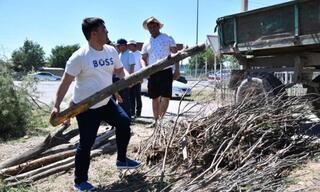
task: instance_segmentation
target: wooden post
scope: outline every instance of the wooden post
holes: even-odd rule
[[[61,112],[52,118],[51,117],[50,122],[54,127],[62,123],[67,119],[71,118],[85,111],[97,103],[116,92],[136,83],[137,82],[173,64],[176,63],[185,58],[198,53],[205,50],[205,46],[203,43],[202,45],[191,47],[192,48],[182,50],[177,53],[167,57],[161,60],[154,64],[149,66],[142,70],[134,73],[123,79],[116,82],[100,91],[95,93],[82,101],[72,106]]]

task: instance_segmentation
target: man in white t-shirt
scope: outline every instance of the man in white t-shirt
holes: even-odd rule
[[[131,114],[134,115],[136,116],[134,117],[140,117],[141,115],[142,108],[141,91],[141,82],[136,83],[138,84],[133,85],[130,89],[131,108],[132,109]],[[126,44],[128,44],[128,48],[132,53],[135,59],[135,63],[134,72],[136,72],[140,70],[141,68],[141,61],[140,63],[141,58],[141,54],[139,50],[137,49],[137,45],[136,41],[132,40],[131,40]]]
[[[173,38],[164,33],[160,33],[160,29],[164,26],[160,21],[153,17],[150,17],[143,22],[143,27],[150,32],[151,36],[143,45],[141,52],[142,56],[141,65],[144,67],[154,64],[160,60],[167,57],[172,53],[176,53],[177,49],[176,44]],[[174,73],[172,73],[172,65],[150,76],[148,80],[148,93],[152,100],[153,112],[155,122],[149,126],[155,126],[158,119],[164,116],[167,110],[172,93],[172,85],[173,79],[178,79],[180,75],[179,65],[177,62],[175,65]]]
[[[73,93],[72,103],[78,103],[83,100],[101,90],[112,84],[112,77],[113,73],[123,76],[123,68],[118,56],[117,51],[111,46],[105,44],[108,39],[107,32],[103,19],[92,17],[90,18],[85,18],[82,23],[82,31],[88,42],[88,44],[74,52],[67,62],[65,72],[57,91],[54,106],[50,116],[54,117],[60,110],[60,105],[73,80],[75,79],[75,87]],[[127,115],[121,107],[114,102],[114,100],[109,97],[91,107],[87,111],[83,112],[76,116],[79,129],[80,140],[75,157],[75,183],[74,187],[76,191],[84,191],[93,190],[95,187],[88,182],[88,171],[90,163],[90,154],[91,148],[95,140],[101,121],[105,121],[116,128],[116,140],[118,153],[116,165],[118,169],[138,168],[141,164],[137,161],[128,159],[126,155],[130,136],[130,121]]]

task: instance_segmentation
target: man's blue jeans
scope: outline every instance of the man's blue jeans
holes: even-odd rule
[[[126,161],[126,156],[127,148],[130,138],[130,120],[128,116],[124,110],[118,105],[117,105],[113,99],[110,99],[107,105],[94,109],[90,109],[76,116],[79,128],[80,139],[80,143],[77,149],[75,157],[75,183],[78,184],[88,180],[88,171],[90,163],[90,154],[91,148],[96,138],[98,129],[100,125],[101,121],[105,121],[110,125],[116,128],[116,133],[117,155],[117,160],[122,161]]]

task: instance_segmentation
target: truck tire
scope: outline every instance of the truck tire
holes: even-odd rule
[[[267,101],[271,98],[277,95],[285,95],[285,91],[284,86],[280,80],[278,79],[273,75],[269,73],[255,73],[250,77],[248,77],[242,81],[236,90],[235,98],[235,102],[238,103],[242,102],[245,99],[249,97],[256,97],[259,95],[262,97],[266,98],[266,102]]]
[[[311,104],[312,104],[313,110],[312,110],[314,114],[318,116],[320,119],[320,100],[319,98],[320,90],[319,86],[318,88],[312,87],[308,87],[307,92],[307,94],[313,94],[315,95],[311,95],[311,99],[313,100]],[[320,75],[319,75],[314,79],[311,81],[318,84],[320,84]]]

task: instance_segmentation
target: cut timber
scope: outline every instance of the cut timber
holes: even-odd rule
[[[74,167],[74,161],[70,162],[69,158],[68,161],[64,162],[66,164],[50,169],[38,171],[34,171],[33,173],[28,175],[30,177],[20,177],[18,174],[17,178],[13,177],[11,177],[5,180],[5,181],[9,182],[10,181],[15,181],[17,182],[11,183],[5,186],[11,187],[9,186],[15,186],[21,184],[27,184],[43,178],[45,178],[53,174],[68,170]],[[113,152],[116,150],[116,144],[115,140],[112,140],[106,144],[102,146],[98,149],[96,149],[91,152],[91,158],[104,154],[108,153]],[[16,179],[19,178],[24,178],[26,179],[20,180]]]
[[[75,133],[73,132],[70,134],[63,134],[63,130],[64,131],[71,125],[66,125],[64,124],[54,133],[48,135],[44,141],[34,148],[30,150],[29,150],[23,154],[18,155],[1,163],[0,165],[0,169],[6,168],[12,166],[22,163],[23,163],[34,158],[38,156],[43,152],[50,148],[61,144],[66,143],[73,137]]]
[[[71,118],[75,116],[80,113],[85,111],[95,104],[118,91],[129,86],[130,85],[134,84],[139,81],[175,63],[177,63],[181,60],[185,58],[201,52],[205,50],[205,45],[203,44],[199,46],[195,46],[191,48],[180,51],[179,52],[161,60],[154,64],[149,66],[142,70],[132,74],[125,78],[116,82],[111,85],[92,95],[80,102],[66,109],[50,119],[50,123],[54,126],[56,126],[64,122],[64,120]]]
[[[0,176],[6,177],[9,176],[20,174],[49,164],[62,160],[74,155],[76,151],[75,147],[73,149],[61,152],[47,156],[36,159],[32,161],[28,161],[28,162],[11,167],[3,169],[0,170]],[[110,138],[115,135],[115,129],[114,129],[107,131],[97,137],[93,146],[92,149],[96,149],[108,142],[110,142],[109,138]]]
[[[52,155],[37,159],[32,161],[17,165],[17,166],[7,168],[0,171],[0,175],[6,176],[10,176],[29,171],[40,167],[46,165],[50,164],[54,162],[59,161],[74,155],[76,151],[74,148],[73,150],[71,150]]]

